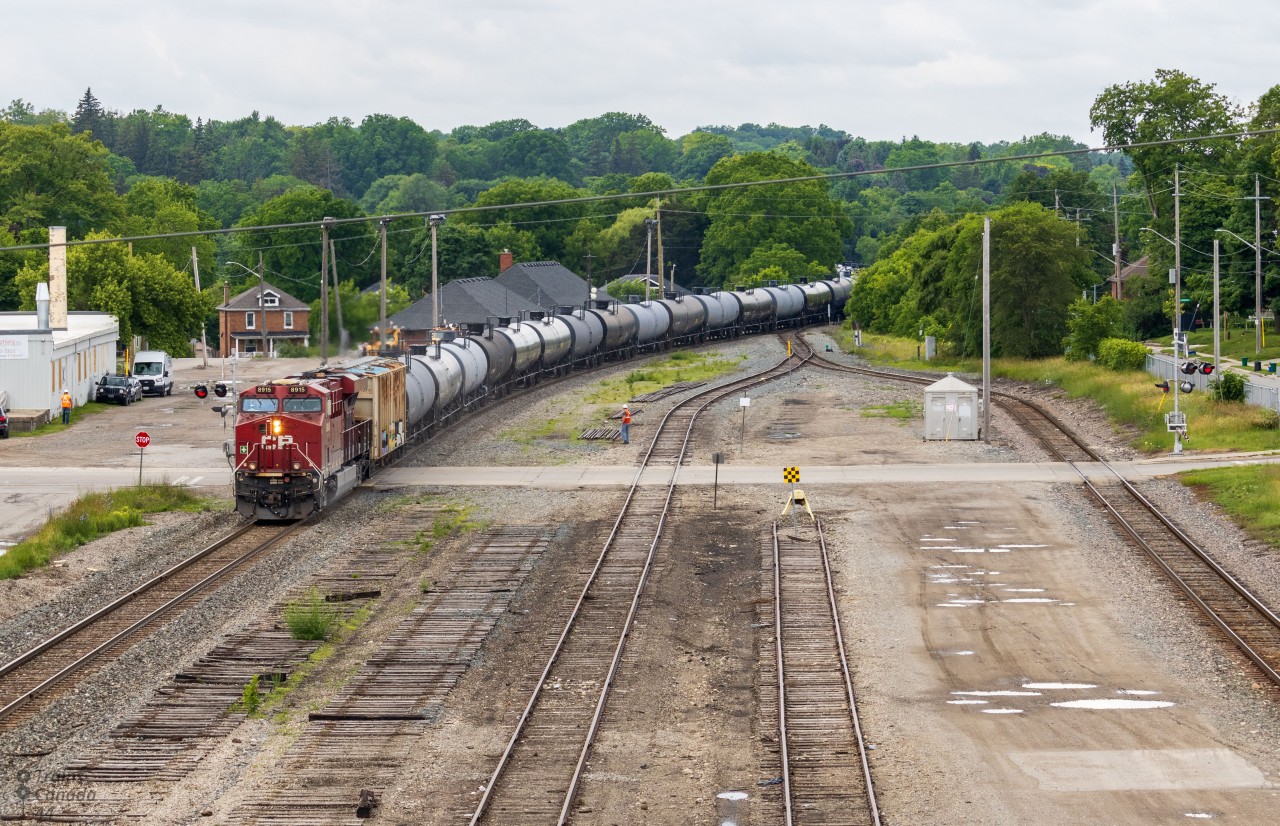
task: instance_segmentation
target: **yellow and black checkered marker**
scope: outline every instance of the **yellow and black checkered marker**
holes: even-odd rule
[[[800,480],[800,469],[797,467],[786,467],[783,474],[785,484],[797,484]]]

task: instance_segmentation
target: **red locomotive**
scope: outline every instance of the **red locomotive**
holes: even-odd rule
[[[243,515],[264,520],[286,520],[306,517],[345,495],[407,441],[405,364],[393,359],[368,357],[303,373],[251,387],[239,395],[234,454],[236,510]]]

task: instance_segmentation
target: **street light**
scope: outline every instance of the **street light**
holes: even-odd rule
[[[658,223],[654,218],[644,218],[647,238],[646,243],[646,303],[650,301],[650,293],[652,266],[652,253],[651,251],[653,227]]]
[[[1225,233],[1237,239],[1254,251],[1256,264],[1255,273],[1255,355],[1260,356],[1262,345],[1262,299],[1261,262],[1261,249],[1233,232],[1224,228],[1219,228],[1214,233]]]
[[[1181,359],[1181,348],[1183,343],[1181,327],[1180,279],[1180,268],[1176,265],[1170,272],[1171,280],[1175,287],[1175,299],[1173,329],[1173,343],[1174,347],[1173,368],[1175,371]],[[1174,381],[1174,407],[1171,420],[1166,418],[1167,427],[1174,433],[1174,454],[1182,454],[1182,434],[1185,423],[1179,408],[1179,389],[1181,382]],[[1152,228],[1143,227],[1138,231],[1152,233],[1175,247],[1175,254],[1178,250],[1178,244]]]

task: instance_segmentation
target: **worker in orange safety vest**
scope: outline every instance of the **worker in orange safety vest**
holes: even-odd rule
[[[61,396],[61,403],[62,423],[65,425],[69,424],[73,402],[70,393],[64,389]]]
[[[625,404],[622,410],[621,426],[620,430],[621,438],[623,444],[629,444],[629,426],[631,422],[631,414],[628,406]]]

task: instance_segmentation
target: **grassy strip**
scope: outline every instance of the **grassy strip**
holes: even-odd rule
[[[161,483],[82,495],[62,512],[50,518],[36,534],[8,549],[0,558],[0,579],[16,578],[29,570],[46,565],[51,559],[112,532],[146,524],[143,514],[167,511],[197,512],[211,509],[213,503],[195,496],[186,488]]]
[[[1252,537],[1280,549],[1280,510],[1275,509],[1275,502],[1280,501],[1280,466],[1267,464],[1207,469],[1180,474],[1179,478],[1184,484],[1196,488],[1221,507]]]
[[[1164,414],[1172,409],[1172,394],[1164,394],[1154,386],[1154,378],[1144,371],[1119,372],[1098,367],[1090,362],[1071,362],[1058,358],[1034,361],[1009,359],[992,360],[993,375],[1025,381],[1051,383],[1062,387],[1071,398],[1090,397],[1100,404],[1113,422],[1134,427],[1140,432],[1131,444],[1134,448],[1147,453],[1169,452],[1173,446],[1173,436],[1165,429]],[[1189,429],[1188,448],[1220,450],[1260,451],[1280,448],[1280,439],[1275,412],[1239,402],[1217,402],[1206,391],[1180,394],[1179,408],[1186,413]]]
[[[10,436],[17,438],[24,438],[45,435],[65,429],[76,424],[78,420],[86,416],[99,414],[115,408],[120,405],[93,402],[89,402],[73,408],[71,412],[71,420],[69,425],[63,425],[61,421],[61,411],[57,412],[51,421],[41,425],[31,431],[19,431],[10,429]]]
[[[684,382],[702,382],[711,380],[738,368],[740,361],[746,359],[745,355],[736,359],[718,358],[706,353],[687,351],[677,351],[660,361],[655,361],[620,378],[601,381],[595,390],[586,396],[585,403],[603,405],[612,413],[631,398]]]
[[[923,403],[919,401],[909,400],[867,407],[862,409],[861,416],[865,418],[888,418],[902,420],[909,420],[923,417]]]

